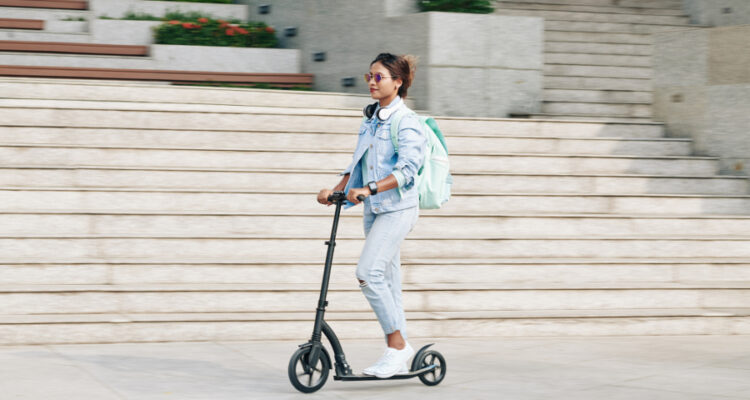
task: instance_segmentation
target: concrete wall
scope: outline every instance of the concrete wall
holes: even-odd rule
[[[750,1],[746,0],[683,0],[683,8],[687,14],[691,17],[691,23],[696,24],[712,26],[720,26],[750,24]]]
[[[654,112],[656,119],[667,122],[667,131],[670,136],[681,137],[692,137],[695,141],[695,150],[699,155],[721,156],[722,172],[746,175],[750,172],[750,39],[750,25],[727,27],[686,29],[654,34]]]
[[[410,0],[388,0],[384,2],[351,0],[242,0],[249,6],[249,19],[267,22],[279,30],[280,46],[301,49],[302,72],[315,74],[315,89],[324,91],[358,93],[367,93],[367,86],[362,78],[372,60],[380,52],[417,55],[420,59],[415,81],[408,94],[417,108],[444,115],[506,117],[510,114],[538,113],[541,103],[543,68],[543,19],[534,17],[440,13],[416,13],[415,3]],[[258,15],[258,5],[271,4],[271,14]],[[294,37],[284,37],[285,27],[298,27],[298,34]],[[326,52],[326,62],[315,62],[312,55],[317,52]],[[346,77],[354,77],[355,87],[344,87],[341,80]]]

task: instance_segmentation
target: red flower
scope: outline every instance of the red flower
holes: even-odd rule
[[[224,21],[223,20],[219,26],[220,29],[222,29],[230,25],[226,22]]]
[[[237,32],[243,35],[247,35],[249,32],[246,30],[240,27],[238,27],[237,30]]]
[[[274,33],[275,31],[272,27],[268,26],[270,27],[266,27],[265,30],[270,33]]]
[[[187,29],[191,29],[192,27],[192,23],[186,22],[182,24],[182,27]]]
[[[234,30],[232,29],[228,29],[225,31],[226,35],[230,36],[234,36]]]
[[[203,17],[198,19],[198,22],[203,23],[207,23],[210,21],[207,18]]]
[[[169,24],[174,25],[180,24],[180,21],[175,20],[171,20],[170,22],[169,20]]]

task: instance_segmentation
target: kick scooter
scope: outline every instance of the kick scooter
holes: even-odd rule
[[[326,336],[333,350],[335,358],[335,371],[334,380],[352,381],[399,379],[407,379],[418,377],[425,385],[432,386],[439,384],[444,378],[446,373],[446,361],[438,351],[427,349],[434,344],[425,345],[417,352],[413,358],[409,372],[384,379],[366,375],[354,375],[346,360],[344,352],[340,342],[333,330],[324,319],[325,308],[328,304],[326,299],[328,289],[337,228],[342,206],[346,199],[344,192],[336,191],[327,199],[336,205],[335,212],[330,240],[325,243],[328,247],[323,278],[313,331],[312,338],[306,343],[300,345],[298,350],[291,357],[288,368],[288,376],[293,386],[301,392],[310,393],[317,391],[324,385],[329,375],[329,371],[332,367],[331,357],[321,341],[321,333]],[[365,198],[361,196],[360,201]]]

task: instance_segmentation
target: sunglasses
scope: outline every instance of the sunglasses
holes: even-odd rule
[[[385,76],[379,73],[372,74],[366,73],[364,76],[366,82],[370,83],[370,80],[374,78],[376,83],[378,83],[384,78],[396,78],[396,76]]]

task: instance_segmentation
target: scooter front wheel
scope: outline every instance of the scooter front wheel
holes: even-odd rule
[[[320,356],[315,365],[310,365],[309,358],[311,346],[299,348],[291,357],[288,368],[288,374],[291,384],[298,390],[304,393],[311,393],[320,389],[325,383],[329,374],[331,362],[326,352],[321,352]]]
[[[444,379],[447,370],[446,366],[446,362],[442,354],[434,350],[427,350],[419,356],[419,360],[417,360],[417,369],[425,368],[434,365],[435,367],[431,370],[420,375],[419,378],[425,385],[432,386],[437,385]]]

